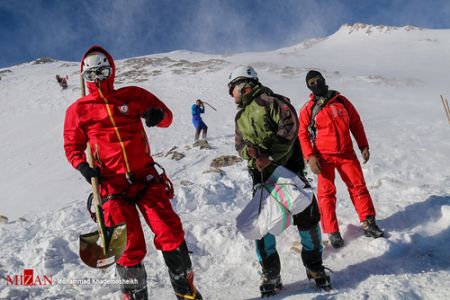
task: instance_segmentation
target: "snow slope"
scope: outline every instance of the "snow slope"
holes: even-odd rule
[[[450,126],[444,114],[439,95],[450,96],[448,71],[450,67],[450,30],[432,30],[409,27],[400,28],[357,24],[345,25],[333,35],[323,39],[309,40],[291,47],[263,53],[245,53],[222,56],[180,51],[118,61],[117,86],[137,85],[148,89],[164,100],[174,113],[174,123],[169,129],[147,129],[155,159],[165,167],[175,184],[176,194],[173,205],[182,218],[196,273],[196,281],[205,299],[258,299],[259,270],[252,241],[245,240],[236,230],[234,220],[250,198],[251,186],[244,162],[214,172],[210,170],[209,162],[221,155],[234,155],[234,117],[236,109],[226,90],[227,75],[238,64],[251,64],[256,68],[261,81],[276,92],[289,97],[298,110],[309,97],[303,77],[311,67],[324,73],[329,87],[340,91],[354,103],[363,118],[371,149],[371,160],[362,167],[378,213],[379,225],[387,232],[387,238],[374,240],[364,237],[343,183],[338,179],[338,215],[346,246],[338,251],[328,246],[324,249],[324,263],[333,270],[332,279],[334,290],[329,293],[319,292],[307,279],[298,253],[290,248],[299,239],[295,229],[291,228],[277,239],[282,263],[282,277],[286,288],[275,299],[445,299],[450,297],[450,169],[448,164]],[[57,61],[41,64],[33,62],[0,70],[0,129],[2,163],[0,167],[1,213],[9,218],[9,222],[0,225],[0,299],[119,299],[118,287],[110,284],[79,284],[82,279],[114,279],[114,268],[101,271],[89,269],[78,258],[78,235],[96,230],[85,209],[85,199],[89,193],[89,187],[79,173],[71,168],[64,156],[62,134],[65,108],[80,96],[78,62]],[[145,226],[148,250],[146,261],[150,299],[174,299],[161,254],[153,248],[151,231]],[[190,107],[198,97],[217,107],[217,112],[208,109],[204,119],[209,127],[210,151],[192,147],[194,130],[191,124]],[[52,276],[54,284],[50,286],[7,286],[5,277],[20,274],[31,267],[36,274]],[[69,75],[69,89],[61,91],[55,80],[55,74]],[[185,157],[177,161],[165,154],[175,146]]]

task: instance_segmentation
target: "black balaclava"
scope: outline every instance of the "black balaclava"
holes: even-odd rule
[[[326,96],[328,92],[328,87],[325,83],[325,79],[320,72],[314,70],[310,70],[307,74],[306,77],[306,83],[308,88],[312,91],[315,96]],[[311,86],[308,82],[314,78],[318,78],[314,85]]]

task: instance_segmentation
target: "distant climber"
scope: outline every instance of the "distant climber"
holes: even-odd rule
[[[59,85],[64,89],[66,89],[68,86],[67,79],[68,81],[68,75],[66,75],[63,77],[61,77],[61,76],[57,74],[56,77],[56,79]]]
[[[205,113],[205,109],[204,104],[201,99],[197,99],[195,104],[192,105],[192,121],[195,128],[196,129],[195,134],[194,140],[197,141],[199,138],[201,132],[203,131],[202,136],[202,137],[205,141],[207,137],[207,131],[208,127],[203,121],[201,117],[201,113]]]

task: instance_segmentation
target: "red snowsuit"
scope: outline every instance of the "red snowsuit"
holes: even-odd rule
[[[137,209],[137,206],[155,235],[154,242],[156,248],[163,251],[171,251],[177,249],[184,240],[184,232],[179,217],[173,210],[163,184],[158,180],[159,176],[153,165],[154,161],[150,153],[150,147],[141,119],[144,112],[153,107],[162,109],[165,114],[164,118],[157,127],[168,127],[172,122],[172,112],[153,94],[139,87],[127,87],[115,90],[113,86],[115,71],[114,60],[102,47],[94,46],[85,54],[82,60],[91,52],[96,51],[105,53],[113,70],[112,75],[106,80],[100,82],[100,89],[94,82],[86,82],[90,94],[79,99],[67,109],[64,127],[64,147],[67,158],[74,168],[86,160],[84,152],[88,141],[92,150],[96,165],[100,170],[102,181],[100,185],[100,191],[102,198],[114,194],[119,194],[134,198],[144,187],[146,180],[151,179],[148,189],[136,205],[131,204],[120,197],[104,202],[103,206],[105,221],[107,226],[125,222],[127,226],[127,235],[128,239],[126,249],[122,257],[118,260],[118,264],[125,266],[134,266],[142,261],[146,253],[146,244]],[[125,177],[125,173],[133,173],[136,183],[130,184]]]
[[[365,183],[361,167],[354,150],[350,134],[352,133],[360,149],[368,148],[368,143],[360,116],[350,101],[335,91],[336,95],[326,103],[317,114],[315,118],[315,139],[311,142],[308,127],[310,123],[314,101],[314,95],[310,94],[310,100],[300,110],[299,119],[300,123],[299,136],[304,157],[309,160],[311,156],[316,155],[320,163],[321,172],[318,176],[318,202],[321,214],[321,222],[324,233],[340,232],[336,216],[336,188],[334,183],[335,175],[335,169],[337,169],[349,192],[351,200],[361,221],[365,220],[367,216],[375,216],[375,211],[371,197]]]

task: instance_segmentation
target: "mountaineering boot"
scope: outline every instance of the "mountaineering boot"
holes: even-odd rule
[[[146,289],[138,292],[122,291],[122,295],[121,300],[146,300],[148,299],[148,295],[147,288],[144,288]]]
[[[177,299],[182,300],[184,299],[201,300],[203,299],[201,295],[198,291],[193,284],[194,274],[192,270],[188,270],[180,274],[174,274],[169,270],[170,279],[177,298]]]
[[[340,232],[329,233],[329,240],[331,244],[334,248],[339,248],[344,246],[344,241],[340,233]]]
[[[116,263],[116,270],[118,275],[124,282],[120,286],[122,293],[122,300],[148,300],[147,281],[147,276],[144,265],[140,262],[138,265],[132,266],[122,266]]]
[[[314,279],[317,288],[327,291],[329,291],[332,289],[329,275],[326,274],[325,269],[322,265],[313,268],[309,267],[306,268],[306,273],[309,280]]]
[[[383,237],[384,234],[382,230],[376,225],[375,218],[374,216],[368,216],[362,223],[364,230],[364,232],[366,237],[371,237],[376,238]]]
[[[257,253],[261,256],[260,264],[262,268],[261,276],[261,280],[259,288],[261,293],[261,297],[271,296],[275,294],[283,288],[282,283],[280,275],[281,269],[281,265],[279,256],[275,249],[275,237],[272,235],[267,235],[262,239],[257,241]],[[275,251],[269,255],[268,254],[269,250]]]
[[[168,266],[171,283],[175,293],[177,299],[186,299],[199,300],[203,299],[201,295],[196,288],[193,283],[194,279],[194,274],[191,269],[192,265],[186,243],[184,240],[177,249],[172,251],[163,251],[163,255],[166,265]]]
[[[281,277],[279,274],[275,274],[268,272],[267,273],[263,273],[261,277],[261,283],[259,288],[261,293],[261,297],[268,297],[274,295],[280,290],[281,290],[283,286],[282,284]]]

